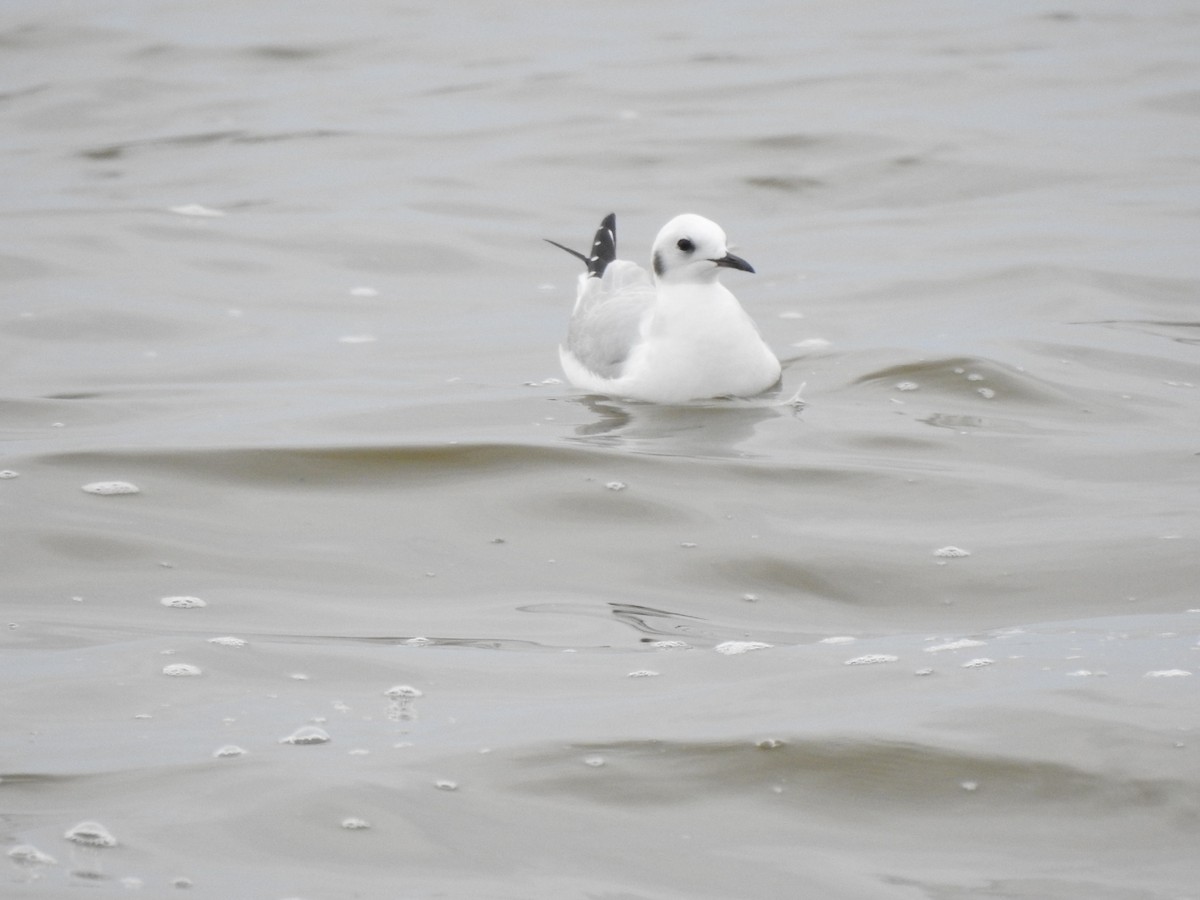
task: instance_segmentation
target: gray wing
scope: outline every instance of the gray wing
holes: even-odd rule
[[[583,276],[581,288],[568,328],[567,348],[579,363],[599,376],[611,379],[620,377],[627,358],[639,338],[641,321],[657,295],[649,274],[634,263],[624,260],[615,260],[606,266],[602,278]]]

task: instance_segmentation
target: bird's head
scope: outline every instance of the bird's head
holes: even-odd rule
[[[652,247],[653,270],[658,281],[669,283],[710,282],[715,280],[722,268],[731,268],[753,273],[754,269],[747,261],[728,252],[725,233],[717,224],[706,218],[693,214],[682,214],[669,221],[659,232]]]

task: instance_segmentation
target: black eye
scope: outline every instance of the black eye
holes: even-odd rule
[[[677,245],[678,249],[686,253],[692,252],[695,248],[693,243],[690,239],[685,238],[678,240]]]

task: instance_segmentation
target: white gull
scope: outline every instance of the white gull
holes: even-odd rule
[[[548,242],[583,260],[588,270],[581,275],[565,346],[560,346],[560,362],[569,381],[577,388],[594,393],[664,404],[729,396],[744,397],[761,393],[778,383],[782,367],[735,296],[717,280],[724,267],[754,273],[750,263],[728,252],[725,232],[715,223],[694,213],[677,216],[662,227],[652,246],[653,276],[631,261],[616,259],[615,214],[607,215],[596,234],[590,257],[552,241]]]

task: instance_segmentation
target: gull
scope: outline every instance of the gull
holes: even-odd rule
[[[553,241],[546,241],[582,260],[588,269],[581,275],[565,346],[558,348],[563,371],[574,387],[594,393],[661,404],[676,404],[720,397],[746,397],[761,393],[779,382],[781,368],[778,359],[763,341],[753,320],[717,278],[724,268],[754,273],[752,265],[727,250],[725,232],[714,222],[696,214],[683,214],[672,219],[660,230],[651,248],[653,276],[631,261],[616,259],[615,214],[608,214],[597,231],[589,257]]]

